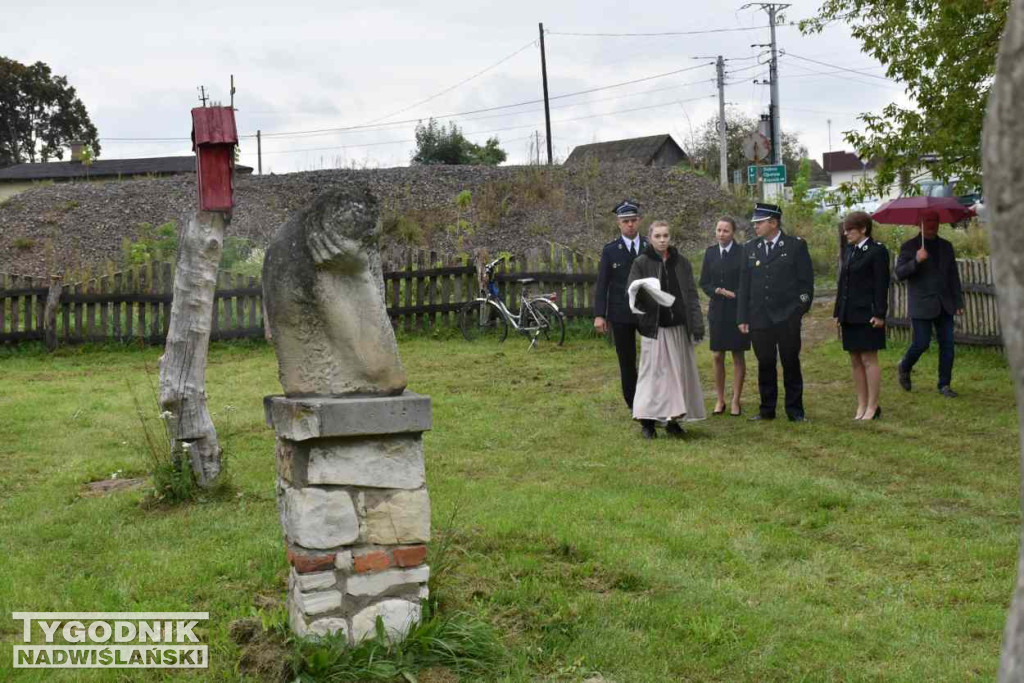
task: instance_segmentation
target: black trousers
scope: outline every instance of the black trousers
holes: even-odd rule
[[[636,346],[636,337],[638,326],[632,323],[617,323],[610,323],[619,364],[621,386],[624,399],[628,407],[632,410],[637,381]]]
[[[758,383],[761,402],[760,415],[771,418],[775,416],[778,394],[777,360],[781,360],[785,393],[785,412],[791,418],[805,415],[802,401],[803,383],[799,356],[801,348],[801,317],[798,313],[788,320],[763,329],[750,329],[750,335],[754,351],[758,362]]]

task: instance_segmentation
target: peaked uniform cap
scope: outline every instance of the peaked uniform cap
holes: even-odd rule
[[[778,205],[763,203],[757,203],[751,219],[752,222],[758,222],[772,218],[779,220],[782,218],[782,211]]]
[[[633,217],[639,216],[640,210],[638,203],[630,200],[624,200],[617,205],[613,210],[613,212],[618,218]]]

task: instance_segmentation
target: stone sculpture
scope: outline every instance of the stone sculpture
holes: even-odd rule
[[[311,207],[291,219],[277,234],[267,250],[263,271],[264,300],[268,325],[278,359],[280,380],[286,396],[400,395],[407,383],[384,302],[382,267],[378,248],[379,234],[377,203],[369,192],[331,190],[318,197]]]
[[[430,502],[426,487],[422,433],[432,427],[430,399],[404,390],[406,382],[384,301],[375,199],[367,193],[330,191],[279,230],[267,252],[263,273],[265,312],[277,355],[285,396],[267,396],[264,401],[267,422],[277,433],[277,494],[282,528],[291,570],[288,583],[288,606],[290,627],[299,636],[340,634],[353,644],[375,635],[378,618],[389,638],[401,639],[421,616],[421,601],[428,597],[427,546],[430,533]]]

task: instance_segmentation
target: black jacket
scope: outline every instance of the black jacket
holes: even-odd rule
[[[715,289],[722,288],[738,294],[740,275],[744,262],[744,247],[734,241],[724,259],[720,257],[720,247],[717,243],[707,248],[704,255],[699,286],[709,296],[708,315],[709,326],[716,329],[721,325],[736,326],[737,299],[715,294]]]
[[[796,315],[803,315],[809,310],[813,301],[814,289],[813,267],[806,242],[798,237],[781,233],[770,256],[766,256],[766,249],[763,239],[759,237],[744,245],[744,264],[741,270],[737,304],[737,324],[749,324],[751,329],[764,329],[785,321]]]
[[[833,314],[841,323],[858,324],[867,324],[873,316],[885,320],[888,308],[888,293],[890,277],[888,251],[884,245],[869,238],[859,247],[845,247],[838,282],[836,299]]]
[[[636,318],[629,308],[626,292],[627,280],[634,257],[633,257],[620,236],[603,247],[599,266],[595,297],[594,312],[595,317],[604,317],[607,321],[615,323],[636,323]],[[648,246],[647,240],[641,235],[638,255]]]
[[[951,243],[939,237],[923,241],[930,257],[922,263],[916,262],[916,253],[922,243],[920,234],[901,245],[895,269],[897,279],[907,281],[909,317],[927,319],[936,318],[944,312],[951,315],[964,307],[963,293],[954,249]]]
[[[671,308],[675,314],[685,316],[683,321],[692,340],[698,341],[704,337],[705,331],[699,299],[693,275],[692,267],[688,260],[674,248],[669,247],[669,257],[667,263],[655,251],[653,247],[647,246],[642,254],[633,261],[629,275],[627,285],[637,279],[651,277],[660,279],[664,291],[667,275],[663,272],[667,265],[671,269],[680,289],[680,295]],[[642,336],[656,339],[658,334],[659,319],[661,308],[641,289],[636,300],[636,307],[643,312],[638,321],[639,332]]]

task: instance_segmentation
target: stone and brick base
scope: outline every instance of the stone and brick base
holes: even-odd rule
[[[407,392],[395,397],[265,397],[264,404],[267,422],[277,432],[277,497],[291,571],[288,584],[288,606],[291,629],[300,636],[317,636],[341,632],[352,644],[373,636],[378,615],[392,638],[401,638],[420,617],[420,601],[426,598],[429,567],[425,564],[430,530],[430,503],[425,484],[422,432],[431,429],[430,398]]]

